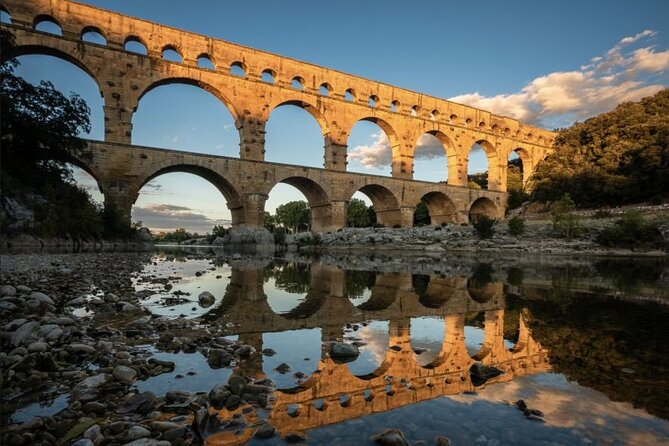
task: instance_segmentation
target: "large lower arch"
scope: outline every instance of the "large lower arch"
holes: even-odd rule
[[[456,207],[452,200],[445,194],[437,191],[426,193],[420,200],[424,202],[428,209],[430,215],[431,225],[439,225],[445,223],[457,223],[457,212]]]
[[[295,176],[291,176],[279,180],[274,186],[279,183],[287,184],[296,188],[304,195],[311,210],[311,230],[315,232],[325,232],[332,229],[332,204],[327,193],[323,187],[313,180],[305,177]]]
[[[474,201],[470,207],[469,212],[469,221],[472,223],[482,216],[486,216],[490,218],[499,218],[499,211],[497,207],[493,201],[489,198],[485,197],[480,197]]]
[[[200,177],[212,184],[223,196],[231,213],[232,225],[237,226],[244,223],[244,214],[242,204],[241,195],[237,189],[231,183],[218,173],[206,167],[193,164],[183,163],[159,167],[139,183],[134,192],[134,203],[139,196],[139,191],[148,183],[152,180],[162,175],[172,173],[189,173]]]
[[[371,200],[377,219],[377,223],[388,227],[392,227],[398,225],[402,225],[402,218],[399,201],[396,195],[390,189],[378,184],[368,184],[359,188],[356,192],[361,192]]]

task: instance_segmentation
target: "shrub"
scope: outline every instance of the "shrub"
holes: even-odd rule
[[[478,236],[482,239],[487,239],[491,238],[494,234],[494,227],[497,223],[497,220],[489,217],[485,215],[481,215],[473,221],[473,226]]]
[[[275,244],[278,245],[282,246],[286,244],[286,233],[284,229],[282,228],[276,228],[274,234],[273,232],[274,240]]]
[[[517,236],[523,234],[525,229],[525,220],[518,216],[515,216],[508,221],[509,232],[513,235]]]
[[[636,248],[656,248],[663,247],[665,244],[657,223],[645,221],[639,213],[634,211],[628,211],[610,227],[606,228],[599,232],[596,238],[596,242],[604,246],[611,247]]]
[[[551,211],[554,229],[559,230],[568,241],[571,241],[575,235],[576,236],[579,229],[578,217],[574,212],[575,204],[568,193],[565,193],[560,200],[552,204]]]

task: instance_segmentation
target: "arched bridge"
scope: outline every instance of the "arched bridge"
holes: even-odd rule
[[[15,36],[16,47],[2,52],[3,59],[29,54],[47,54],[67,60],[88,73],[96,82],[104,101],[105,142],[91,142],[92,161],[74,161],[96,178],[107,204],[116,206],[127,219],[142,185],[161,173],[183,171],[196,174],[214,183],[225,197],[232,214],[233,226],[261,226],[265,201],[273,186],[281,182],[296,186],[307,198],[312,209],[314,231],[329,231],[344,227],[348,202],[357,190],[371,198],[380,221],[387,226],[411,226],[416,203],[426,201],[433,223],[465,222],[482,212],[498,218],[506,207],[507,160],[513,151],[522,159],[525,181],[538,163],[550,153],[555,134],[490,112],[303,62],[82,4],[61,0],[5,0],[0,8],[11,17],[11,23],[1,25]],[[142,97],[157,86],[175,83],[194,85],[211,92],[229,109],[240,135],[239,159],[132,146],[132,117]],[[323,142],[323,169],[265,162],[265,125],[272,110],[287,103],[309,111],[321,127]],[[376,122],[387,135],[392,151],[391,178],[346,172],[348,137],[353,126],[360,121]],[[414,152],[419,138],[427,132],[442,142],[447,159],[447,183],[413,181]],[[467,188],[468,153],[474,144],[481,145],[488,159],[488,190]],[[46,20],[60,27],[62,35],[39,31],[35,28]],[[104,37],[104,44],[83,41],[83,35],[93,31]],[[162,57],[165,50],[177,51],[181,59],[178,63]],[[129,50],[128,42],[142,43],[145,55]]]

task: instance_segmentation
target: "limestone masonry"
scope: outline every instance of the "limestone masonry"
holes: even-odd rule
[[[162,173],[180,171],[196,174],[212,182],[222,192],[232,213],[233,227],[261,227],[265,202],[270,190],[279,182],[291,184],[305,194],[312,209],[314,231],[331,231],[345,226],[347,204],[358,190],[370,197],[382,225],[411,227],[414,208],[422,198],[428,206],[433,224],[448,222],[467,222],[481,213],[500,218],[505,211],[507,162],[513,150],[522,158],[525,182],[551,149],[555,133],[482,110],[274,54],[65,0],[4,0],[1,8],[11,16],[12,24],[1,26],[15,34],[16,48],[2,53],[3,60],[25,54],[45,54],[59,57],[80,67],[96,81],[104,99],[105,142],[89,142],[93,160],[72,160],[95,177],[108,204],[117,206],[127,219],[143,185]],[[240,136],[240,158],[210,156],[131,145],[132,116],[143,96],[153,88],[174,82],[202,87],[220,99],[234,117]],[[273,108],[287,104],[295,105],[308,111],[319,123],[324,139],[324,169],[264,162],[265,125]],[[375,122],[386,132],[392,148],[392,178],[346,172],[347,142],[351,128],[360,120]],[[430,133],[443,143],[447,157],[448,183],[434,183],[412,180],[414,151],[420,135]],[[488,158],[489,182],[488,191],[467,188],[468,153],[475,142],[483,147]],[[34,30],[42,21],[52,21],[61,26],[62,36]],[[83,33],[95,30],[106,38],[105,46],[82,41]],[[125,50],[127,42],[139,42],[147,48],[146,55]],[[166,48],[178,52],[183,62],[168,61],[161,56]],[[198,63],[205,60],[214,64],[214,69],[204,68]]]

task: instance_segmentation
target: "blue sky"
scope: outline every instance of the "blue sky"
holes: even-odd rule
[[[549,128],[563,126],[610,109],[621,101],[639,99],[669,84],[669,1],[509,1],[505,2],[389,1],[341,1],[322,3],[310,1],[220,2],[192,0],[188,3],[147,0],[95,0],[89,4],[284,55],[494,111]],[[133,119],[133,143],[238,157],[238,138],[230,114],[212,95],[194,87],[175,85],[155,89],[143,98]],[[230,216],[220,192],[200,178],[185,174],[168,174],[155,180],[143,190],[132,216],[152,228],[170,229],[181,226],[202,232]],[[291,163],[298,153],[303,165],[322,166],[323,142],[317,124],[305,111],[288,106],[274,110],[267,125],[267,160]],[[19,73],[31,81],[50,79],[61,91],[75,91],[87,100],[92,111],[92,138],[102,139],[102,100],[93,81],[71,64],[45,56],[22,56]],[[388,150],[383,133],[371,123],[358,123],[349,138],[349,170],[389,175]],[[416,153],[415,178],[433,181],[446,180],[446,160],[436,142],[423,138]],[[282,202],[301,198],[301,194],[289,186],[279,185],[271,192],[267,207],[271,211]],[[470,173],[487,169],[483,152],[474,150],[470,156]],[[84,187],[93,185],[78,174]]]

